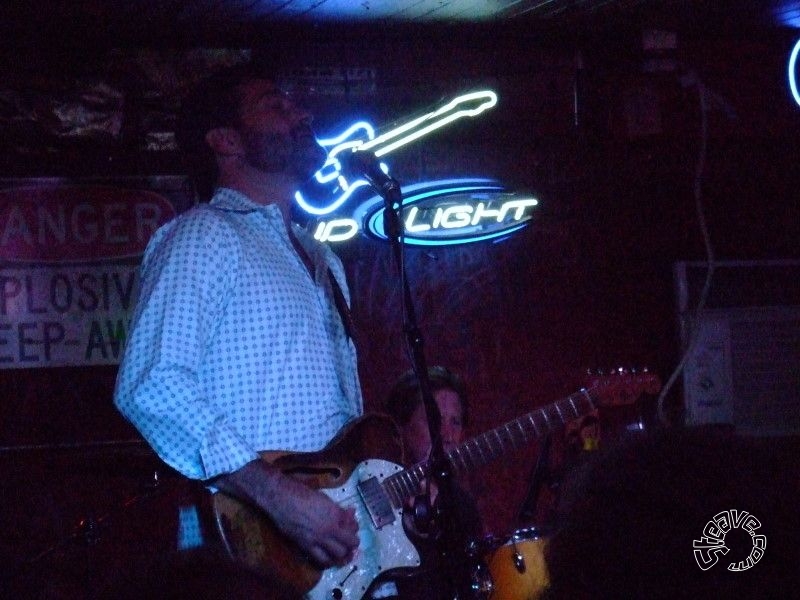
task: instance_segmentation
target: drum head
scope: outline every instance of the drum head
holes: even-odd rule
[[[492,582],[492,590],[489,600],[535,600],[541,597],[549,582],[544,552],[548,537],[545,533],[546,529],[535,527],[527,527],[516,531],[505,537],[504,542],[495,547],[486,557]]]

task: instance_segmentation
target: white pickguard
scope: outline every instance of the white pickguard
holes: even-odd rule
[[[359,482],[374,477],[382,481],[388,476],[400,471],[402,467],[386,460],[372,459],[361,462],[355,469],[343,487],[320,490],[341,506],[356,506],[356,518],[359,528],[359,546],[353,561],[342,567],[333,567],[324,571],[320,580],[306,595],[311,600],[360,600],[376,577],[387,570],[402,567],[416,567],[420,565],[419,553],[407,537],[402,525],[402,509],[394,509],[395,520],[379,529],[375,528],[366,507],[359,496],[357,486]]]

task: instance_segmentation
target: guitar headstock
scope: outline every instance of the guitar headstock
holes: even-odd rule
[[[643,394],[657,394],[661,389],[661,381],[657,374],[651,372],[645,368],[641,370],[618,368],[605,373],[601,372],[588,372],[585,387],[591,390],[592,396],[597,399],[602,406],[618,406],[632,404]]]

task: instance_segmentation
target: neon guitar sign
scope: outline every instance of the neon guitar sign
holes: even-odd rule
[[[491,90],[482,90],[460,95],[435,110],[413,119],[379,135],[371,125],[364,121],[357,122],[335,137],[317,140],[328,152],[328,159],[320,170],[314,175],[314,181],[328,193],[328,197],[316,198],[307,198],[299,190],[295,195],[295,199],[301,208],[312,215],[328,215],[340,208],[359,188],[369,185],[363,178],[351,181],[343,174],[339,157],[343,152],[370,151],[380,158],[445,126],[459,119],[474,117],[497,105],[497,95]],[[388,173],[388,167],[382,163],[381,168]]]

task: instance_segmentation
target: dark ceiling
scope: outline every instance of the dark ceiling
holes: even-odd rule
[[[33,156],[26,146],[29,139],[80,141],[91,138],[140,141],[148,135],[170,130],[174,106],[194,76],[243,52],[278,69],[305,91],[312,90],[324,106],[334,92],[340,102],[363,101],[362,92],[384,111],[395,110],[414,93],[413,105],[433,101],[448,90],[503,79],[507,105],[539,114],[541,97],[573,98],[574,70],[634,77],[642,71],[671,73],[678,64],[704,65],[714,85],[734,79],[727,70],[744,66],[730,58],[743,41],[776,41],[781,62],[796,32],[791,22],[800,12],[800,0],[37,0],[0,2],[0,126],[6,127],[0,141]],[[694,56],[691,51],[700,46],[714,48],[714,36],[725,36],[723,64]],[[139,129],[118,131],[120,106],[126,107],[125,125]],[[352,77],[343,67],[367,68]],[[158,141],[151,144],[158,149],[170,144]],[[769,64],[755,73],[771,73]],[[773,70],[782,78],[782,63]],[[318,116],[325,110],[311,105]]]
[[[6,2],[0,9],[0,42],[6,46],[37,44],[85,45],[154,44],[177,45],[219,43],[249,43],[266,32],[297,31],[315,35],[322,32],[416,26],[434,27],[509,28],[531,35],[567,34],[626,26],[665,27],[704,35],[753,27],[781,28],[800,25],[800,1],[794,0],[42,0],[35,2]]]

